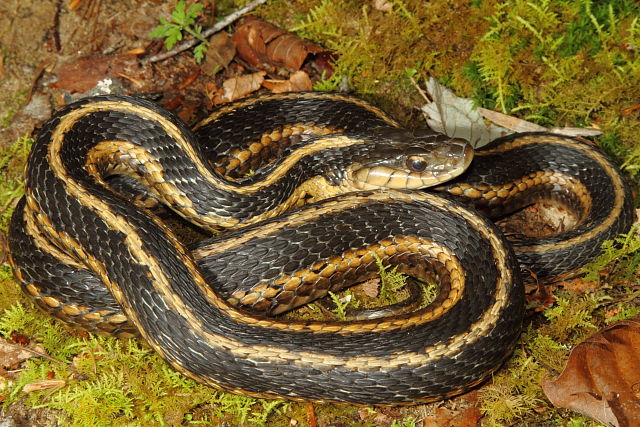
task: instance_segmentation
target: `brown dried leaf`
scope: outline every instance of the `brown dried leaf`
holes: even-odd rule
[[[640,348],[640,315],[633,318],[619,322],[603,330],[574,348],[570,355],[568,363],[561,375],[554,381],[543,381],[542,388],[549,399],[554,405],[568,408],[585,414],[605,424],[613,426],[626,426],[635,425],[640,419]]]
[[[111,55],[113,56],[93,57],[83,57],[61,65],[57,70],[58,81],[55,86],[71,92],[81,93],[93,88],[98,82],[108,77],[115,77],[121,74],[131,73],[129,69],[136,67],[136,58],[126,55]]]
[[[596,290],[600,286],[595,282],[586,281],[581,278],[575,278],[577,279],[566,280],[558,284],[565,289],[571,291],[578,294],[582,294],[587,292]]]
[[[238,57],[257,68],[273,71],[275,67],[283,66],[292,71],[299,70],[309,55],[327,51],[318,45],[279,28],[269,23],[260,20],[254,17],[250,17],[237,27],[233,39],[236,45]]]
[[[449,404],[444,407],[440,407],[436,408],[433,415],[428,415],[423,418],[423,427],[467,427],[480,425],[479,421],[482,417],[479,407],[478,398],[478,391],[476,390],[462,395],[452,400]]]
[[[37,357],[39,353],[45,354],[43,347],[32,344],[25,346],[12,343],[4,339],[0,339],[0,367],[8,369],[15,369],[24,361],[33,357]]]
[[[500,126],[504,127],[515,132],[536,132],[546,131],[547,128],[528,121],[491,110],[485,109],[480,107],[478,110],[485,118]]]
[[[526,292],[525,298],[527,303],[527,306],[536,312],[540,312],[547,308],[551,307],[556,301],[553,291],[556,289],[556,286],[546,285],[537,282],[533,284],[528,284],[525,286]],[[537,276],[533,278],[537,280]],[[535,274],[532,271],[531,274]]]
[[[452,410],[447,408],[441,407],[435,409],[435,415],[427,416],[423,419],[422,427],[463,427],[479,425],[479,421],[482,417],[480,410],[477,406],[458,410]]]
[[[307,73],[303,71],[297,71],[292,74],[288,80],[265,80],[262,85],[274,93],[292,92],[303,91],[308,91],[312,90],[312,83]]]
[[[252,74],[231,78],[227,80],[223,83],[222,93],[217,94],[214,99],[214,103],[219,104],[229,102],[243,97],[259,89],[264,81],[264,77],[267,72],[261,71]]]
[[[62,380],[57,380],[44,380],[31,383],[27,384],[23,387],[22,391],[27,393],[30,392],[37,391],[54,388],[58,388],[62,387],[66,385],[66,381]]]
[[[378,297],[379,293],[380,284],[380,280],[379,278],[376,278],[369,280],[362,284],[362,290],[365,295],[370,298],[374,298]]]
[[[203,71],[212,74],[218,73],[216,72],[227,67],[234,57],[236,53],[236,48],[232,38],[227,32],[223,31],[215,34],[210,40],[208,45],[207,52],[204,63],[202,66]]]
[[[307,425],[309,425],[309,427],[317,427],[317,418],[313,403],[307,403],[306,406],[307,421]]]

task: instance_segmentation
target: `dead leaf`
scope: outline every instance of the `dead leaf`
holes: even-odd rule
[[[126,55],[130,55],[137,56],[146,53],[146,51],[145,49],[141,47],[136,47],[138,48],[133,48],[124,52]]]
[[[43,380],[27,384],[23,387],[22,391],[27,393],[30,392],[37,391],[54,388],[60,388],[66,385],[66,381],[62,380]]]
[[[543,381],[542,387],[546,395],[554,405],[571,409],[582,413],[610,426],[635,426],[640,419],[640,345],[640,315],[608,327],[575,347],[571,353],[566,367],[560,376],[554,381]]]
[[[276,93],[306,91],[312,90],[312,83],[307,73],[303,71],[297,71],[292,74],[288,80],[265,80],[262,85],[271,91],[271,92]]]
[[[380,280],[379,278],[376,278],[369,280],[362,284],[362,290],[365,295],[370,298],[374,298],[378,297],[379,293],[380,284]]]
[[[193,72],[178,86],[178,90],[181,91],[192,84],[200,74],[201,70],[202,69],[198,68]]]
[[[491,124],[486,124],[478,110],[470,99],[458,97],[450,90],[433,78],[429,78],[426,83],[427,91],[433,102],[423,105],[421,109],[430,128],[453,138],[460,138],[470,142],[476,148],[482,147],[493,140],[510,133],[507,129]]]
[[[236,53],[236,48],[232,38],[227,32],[223,31],[215,34],[210,40],[208,45],[207,52],[202,68],[206,73],[213,74],[217,73],[218,71],[227,67],[234,57]]]
[[[57,70],[58,81],[55,86],[73,93],[82,93],[92,88],[100,81],[109,77],[115,77],[121,74],[127,75],[132,74],[131,69],[136,68],[136,58],[126,55],[111,55],[113,56],[91,57],[83,57],[61,65]]]
[[[457,397],[447,403],[443,406],[435,408],[435,414],[423,417],[422,427],[470,427],[480,425],[479,421],[482,417],[479,407],[477,389]]]
[[[498,125],[515,132],[537,132],[546,131],[547,128],[525,120],[512,116],[507,115],[496,111],[490,110],[480,107],[478,107],[478,111],[487,119]]]
[[[311,427],[317,427],[317,418],[313,403],[308,403],[306,404],[307,424]]]
[[[580,278],[568,280],[559,283],[560,286],[564,287],[564,289],[571,291],[578,294],[582,294],[586,292],[592,291],[598,288],[600,286],[596,282],[586,281]]]
[[[482,416],[480,409],[476,406],[460,410],[453,410],[441,407],[435,409],[435,415],[428,416],[423,419],[422,427],[467,427],[479,425],[478,423]]]
[[[262,71],[251,74],[232,78],[225,81],[220,94],[219,92],[214,98],[214,103],[219,104],[229,102],[243,97],[259,89],[264,81],[264,77],[267,72]]]
[[[248,17],[241,25],[237,27],[233,39],[236,45],[238,57],[255,67],[271,72],[277,67],[283,66],[292,71],[298,71],[308,57],[326,51],[324,48],[300,37],[254,17]]]
[[[392,10],[392,3],[386,0],[373,0],[373,5],[374,9],[384,12],[391,12]]]
[[[625,115],[630,115],[631,113],[635,111],[640,110],[640,104],[636,104],[629,107],[625,108],[621,110],[621,114],[627,116]]]
[[[476,148],[480,148],[496,138],[515,132],[543,131],[556,133],[573,137],[582,136],[586,137],[599,135],[603,132],[597,129],[587,128],[559,127],[547,128],[528,121],[494,111],[475,107],[470,99],[458,97],[450,90],[439,83],[433,78],[429,78],[426,82],[427,92],[433,101],[420,107],[429,126],[434,130],[451,137],[461,138],[467,140]]]
[[[0,367],[8,369],[16,369],[22,362],[31,358],[39,356],[41,354],[46,354],[43,348],[32,343],[27,346],[12,343],[4,339],[0,339]]]
[[[530,284],[535,290],[531,294],[529,289],[526,289],[526,293],[525,297],[528,309],[532,309],[536,312],[540,312],[552,306],[557,301],[553,293],[557,286],[546,285],[538,283]]]

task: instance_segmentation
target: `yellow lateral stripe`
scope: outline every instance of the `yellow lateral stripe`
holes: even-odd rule
[[[284,94],[272,94],[255,97],[236,102],[220,108],[201,121],[194,127],[194,131],[218,119],[222,116],[232,111],[262,102],[269,101],[275,99],[293,99],[297,98],[302,99],[324,99],[342,101],[357,105],[369,111],[393,127],[399,127],[399,123],[389,117],[385,112],[363,100],[342,95],[338,93],[326,92],[307,92],[299,93],[299,92]]]
[[[605,220],[586,233],[564,241],[560,244],[556,243],[526,246],[520,246],[517,248],[518,252],[531,253],[535,252],[537,253],[548,252],[563,248],[567,248],[590,240],[610,228],[622,213],[625,197],[624,190],[625,186],[619,174],[607,159],[599,152],[587,146],[583,146],[575,142],[568,142],[566,138],[545,135],[544,143],[568,147],[577,151],[597,162],[611,180],[614,191],[614,203]],[[501,145],[495,149],[477,151],[475,155],[484,156],[507,151],[518,147],[535,144],[540,144],[539,135],[537,136],[525,136],[513,141]]]

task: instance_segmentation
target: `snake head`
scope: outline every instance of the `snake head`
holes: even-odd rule
[[[348,166],[349,171],[346,175],[350,180],[349,184],[358,189],[364,190],[384,188],[395,189],[418,189],[430,187],[447,181],[454,178],[464,172],[471,162],[474,152],[473,148],[466,141],[452,138],[432,132],[410,133],[393,128],[374,130],[374,140],[369,149],[364,150],[357,161]]]

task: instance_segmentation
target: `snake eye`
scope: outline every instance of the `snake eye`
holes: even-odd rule
[[[425,170],[427,166],[427,162],[423,157],[414,155],[408,157],[406,162],[406,166],[411,170],[417,172],[421,172]]]

